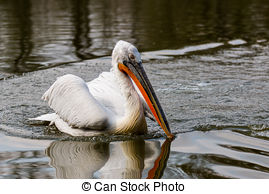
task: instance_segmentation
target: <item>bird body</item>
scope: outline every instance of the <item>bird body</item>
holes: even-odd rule
[[[112,55],[112,67],[110,71],[101,73],[99,77],[87,83],[84,80],[77,76],[69,74],[58,78],[55,82],[44,94],[42,99],[48,102],[48,104],[56,113],[45,116],[36,118],[36,120],[48,120],[55,124],[59,130],[72,135],[85,135],[95,133],[113,133],[117,134],[132,133],[147,133],[147,127],[145,115],[155,119],[161,126],[167,134],[172,136],[166,119],[159,102],[149,81],[143,69],[140,55],[137,49],[130,43],[123,41],[119,41],[114,48]]]

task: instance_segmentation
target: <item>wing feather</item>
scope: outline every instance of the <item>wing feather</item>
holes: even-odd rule
[[[125,100],[126,100],[122,94],[113,72],[104,72],[99,75],[99,77],[87,83],[92,95],[94,96],[94,98],[98,100],[102,105],[108,109],[114,114],[118,116],[123,116],[124,114],[124,106]]]
[[[108,113],[102,106],[93,96],[90,92],[88,87],[86,83],[80,78],[74,75],[69,74],[58,78],[55,82],[45,93],[42,98],[43,99],[48,102],[49,105],[57,114],[62,119],[66,122],[72,127],[82,128],[101,129],[108,127],[108,120],[109,118]]]

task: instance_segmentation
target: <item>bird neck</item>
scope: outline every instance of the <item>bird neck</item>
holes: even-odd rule
[[[121,132],[122,133],[123,131],[127,133],[132,132],[140,132],[140,131],[144,133],[147,128],[147,127],[144,114],[144,109],[139,96],[132,82],[130,77],[126,74],[122,72],[118,69],[114,69],[115,76],[118,82],[121,92],[125,99],[124,110],[125,110],[124,114],[119,120],[118,124],[119,126],[117,131]]]
[[[125,109],[127,114],[133,112],[139,112],[141,108],[142,104],[141,104],[139,96],[135,89],[130,77],[126,74],[120,71],[121,70],[117,70],[115,71],[116,75],[115,78],[116,76],[121,92],[125,99]]]

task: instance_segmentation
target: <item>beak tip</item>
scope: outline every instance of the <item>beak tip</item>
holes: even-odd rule
[[[166,136],[170,139],[174,139],[175,137],[175,135],[174,135],[170,133],[171,134],[169,134]]]

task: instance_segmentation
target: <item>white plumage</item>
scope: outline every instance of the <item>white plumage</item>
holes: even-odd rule
[[[49,105],[56,113],[61,118],[69,124],[67,125],[77,128],[91,128],[96,130],[101,129],[108,125],[110,112],[104,107],[99,102],[91,93],[86,83],[80,78],[74,75],[69,74],[61,77],[57,79],[55,83],[46,91],[42,98],[43,100],[47,101]]]
[[[112,67],[110,71],[101,73],[98,78],[95,79],[88,83],[76,76],[69,74],[58,78],[55,82],[45,93],[42,98],[43,100],[47,101],[49,105],[55,112],[55,113],[45,115],[35,118],[35,120],[48,120],[55,124],[57,128],[61,131],[75,136],[90,135],[98,133],[110,132],[115,133],[145,133],[147,129],[145,118],[145,114],[152,119],[154,118],[145,100],[136,86],[128,75],[119,70],[118,64],[127,59],[131,54],[135,59],[135,61],[141,62],[141,58],[139,53],[135,47],[129,43],[124,41],[119,41],[114,48],[112,56]]]

